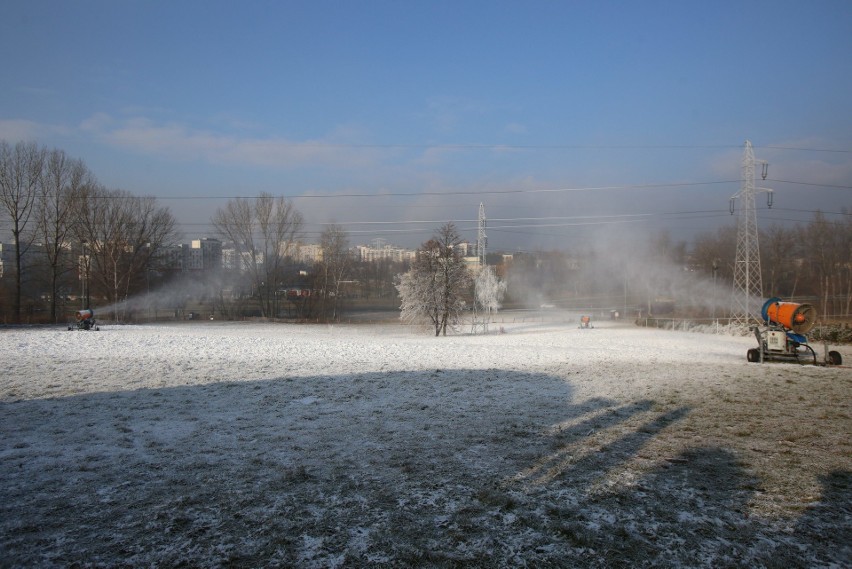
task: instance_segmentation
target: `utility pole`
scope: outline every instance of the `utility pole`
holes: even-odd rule
[[[757,314],[763,298],[762,282],[755,200],[755,193],[760,192],[767,192],[767,204],[771,209],[773,192],[770,188],[755,188],[755,162],[762,164],[762,179],[766,179],[768,172],[768,163],[764,161],[756,161],[751,142],[746,140],[742,163],[742,178],[740,191],[730,198],[730,212],[734,213],[735,200],[739,198],[741,202],[738,219],[736,258],[734,266],[731,323],[745,325],[758,320]]]

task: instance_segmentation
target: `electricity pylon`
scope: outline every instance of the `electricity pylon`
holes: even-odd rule
[[[487,245],[486,226],[486,219],[485,215],[484,204],[480,202],[478,220],[477,247],[478,266],[477,273],[486,270],[486,249]],[[490,316],[485,308],[480,306],[477,288],[479,281],[478,277],[475,286],[473,306],[472,334],[479,332],[487,333]]]
[[[753,321],[759,321],[758,314],[763,297],[761,269],[758,239],[758,232],[755,202],[755,193],[760,192],[768,192],[768,205],[771,209],[773,192],[769,188],[755,188],[755,159],[751,142],[746,140],[742,163],[741,190],[730,199],[730,212],[734,213],[735,199],[740,198],[741,205],[739,210],[737,239],[736,258],[734,266],[731,323],[746,325]],[[768,172],[768,162],[760,161],[762,168],[762,179],[766,179]]]
[[[487,245],[486,226],[486,219],[485,215],[484,204],[480,202],[479,209],[477,243],[477,251],[479,267],[481,269],[485,267],[486,263],[486,249]]]

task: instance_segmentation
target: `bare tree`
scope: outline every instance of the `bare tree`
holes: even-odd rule
[[[75,226],[75,232],[79,241],[85,244],[93,264],[90,278],[111,305],[127,299],[135,287],[141,287],[151,258],[155,256],[161,247],[172,241],[175,236],[175,221],[169,209],[157,206],[155,198],[140,198],[120,190],[108,190],[99,186],[83,187],[76,212],[78,222]],[[114,314],[119,318],[119,312],[116,306]]]
[[[693,265],[707,275],[712,276],[714,282],[718,280],[719,285],[726,282],[729,289],[733,279],[733,265],[736,253],[736,237],[737,231],[735,226],[727,226],[718,228],[715,232],[702,234],[695,238],[692,253]]]
[[[837,278],[841,255],[841,246],[838,242],[839,232],[837,226],[826,219],[825,215],[817,210],[811,223],[800,230],[799,234],[808,254],[808,262],[815,285],[815,289],[819,295],[821,303],[821,313],[825,316],[833,313],[833,296],[838,289]]]
[[[286,260],[290,255],[303,226],[303,217],[292,203],[281,197],[274,197],[267,193],[253,200],[236,198],[217,211],[212,220],[214,226],[223,237],[233,243],[240,258],[245,259],[241,266],[250,273],[256,293],[260,301],[261,314],[266,317],[276,316],[278,291],[282,281]]]
[[[74,209],[76,203],[81,199],[83,186],[94,186],[94,179],[82,161],[68,158],[63,150],[54,150],[47,154],[44,166],[43,182],[38,202],[38,217],[39,237],[42,241],[47,262],[50,296],[50,321],[57,321],[57,299],[61,296],[60,289],[61,279],[75,267],[74,256],[69,249],[72,227],[75,222]]]
[[[791,296],[795,294],[798,275],[796,260],[800,253],[799,246],[795,228],[790,228],[780,225],[772,225],[760,234],[761,254],[761,266],[763,273],[763,281],[767,296]]]
[[[438,229],[433,238],[422,244],[417,253],[417,257],[410,270],[399,277],[397,286],[401,299],[401,318],[407,322],[426,320],[434,327],[436,336],[446,335],[447,326],[457,324],[465,307],[464,296],[471,286],[471,277],[459,253],[458,248],[461,238],[454,224],[448,223]]]
[[[40,183],[42,179],[45,151],[34,143],[19,142],[13,148],[5,141],[0,141],[0,204],[11,221],[15,260],[15,288],[13,302],[13,321],[20,322],[21,315],[22,279],[23,271],[23,258],[32,242],[35,232],[29,230],[29,223],[34,213]]]
[[[322,281],[323,312],[334,320],[338,319],[341,300],[341,284],[351,269],[352,259],[349,250],[349,242],[346,232],[341,226],[334,224],[325,229],[321,236],[322,260],[319,265]]]

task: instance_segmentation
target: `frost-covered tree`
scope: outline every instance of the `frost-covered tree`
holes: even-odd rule
[[[457,248],[461,238],[454,224],[448,223],[441,227],[433,237],[418,249],[416,259],[408,272],[400,275],[397,286],[401,299],[401,319],[406,322],[428,321],[434,328],[436,336],[446,335],[447,326],[455,324],[459,321],[465,306],[464,296],[471,284],[471,277]]]
[[[477,307],[486,326],[490,321],[491,315],[499,310],[507,287],[506,282],[497,277],[493,267],[485,266],[480,271],[475,280],[475,294]]]

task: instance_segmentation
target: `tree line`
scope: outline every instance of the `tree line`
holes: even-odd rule
[[[852,317],[852,212],[842,209],[840,221],[829,219],[822,211],[816,211],[809,222],[798,224],[773,224],[759,230],[762,282],[765,296],[789,299],[807,299],[816,304],[821,314],[830,317]],[[736,258],[736,226],[721,227],[714,233],[703,234],[696,239],[691,255],[692,265],[711,278],[714,274],[722,282],[731,282],[733,278],[733,265]]]
[[[46,305],[47,319],[53,323],[64,317],[62,299],[82,285],[85,305],[94,297],[99,305],[114,305],[151,288],[152,274],[157,286],[168,281],[165,265],[169,248],[178,241],[177,222],[167,207],[160,206],[154,197],[140,197],[101,185],[83,161],[30,142],[0,142],[0,214],[12,237],[11,266],[4,266],[2,297],[4,319],[23,322],[24,299],[29,307]],[[436,334],[445,333],[476,300],[471,278],[458,254],[459,233],[451,223],[437,229],[433,237],[420,245],[413,265],[383,261],[359,264],[350,254],[347,233],[338,225],[328,226],[319,238],[323,259],[306,267],[296,261],[294,247],[303,235],[304,218],[291,201],[265,193],[254,199],[233,198],[211,218],[218,236],[232,244],[237,258],[235,270],[217,270],[200,292],[227,317],[246,315],[249,304],[262,317],[278,317],[285,313],[296,318],[339,319],[347,298],[357,294],[387,298],[399,296],[403,320],[429,322]],[[515,255],[513,264],[500,267],[510,302],[533,307],[556,299],[582,306],[584,300],[607,295],[612,306],[636,305],[640,296],[650,310],[654,296],[670,297],[684,270],[721,287],[731,287],[736,251],[736,226],[726,226],[697,237],[691,246],[673,240],[664,232],[648,236],[623,236],[608,244],[605,237],[574,250]],[[822,315],[850,316],[852,312],[852,215],[845,211],[841,221],[832,221],[818,211],[807,224],[765,226],[759,234],[764,295],[817,301]],[[286,288],[296,285],[311,293],[294,301],[285,295]],[[496,283],[478,288],[497,290]]]
[[[159,205],[154,197],[137,197],[123,190],[104,187],[83,162],[58,149],[48,149],[31,142],[10,143],[0,140],[0,220],[12,236],[11,252],[4,252],[4,259],[13,258],[11,265],[4,263],[0,291],[0,304],[4,320],[19,323],[33,316],[32,311],[46,306],[48,322],[63,320],[63,301],[80,289],[83,305],[113,306],[114,315],[130,298],[155,288],[183,277],[169,273],[170,251],[179,238],[176,220],[168,208]],[[291,201],[265,193],[257,198],[232,200],[216,211],[211,221],[218,236],[232,244],[236,255],[235,270],[225,270],[220,266],[183,280],[202,278],[202,282],[182,283],[185,290],[209,302],[228,318],[256,312],[263,317],[279,317],[285,306],[291,315],[301,318],[338,319],[344,299],[351,294],[349,279],[359,278],[359,292],[383,297],[393,292],[393,276],[408,267],[390,262],[358,263],[350,256],[348,236],[341,226],[328,226],[321,235],[322,260],[307,266],[295,261],[296,248],[303,235],[304,219]],[[297,302],[288,301],[284,287],[298,286],[314,294],[299,296]]]
[[[167,208],[159,207],[155,198],[134,196],[125,191],[107,188],[98,182],[82,160],[71,158],[62,150],[44,148],[32,142],[18,142],[15,146],[0,140],[0,201],[12,238],[13,265],[10,271],[15,282],[5,296],[10,300],[12,322],[22,322],[22,299],[26,298],[25,287],[33,287],[38,281],[47,301],[50,321],[57,322],[61,296],[70,276],[83,273],[92,290],[108,303],[113,303],[128,295],[144,274],[151,258],[175,236],[175,219]]]

